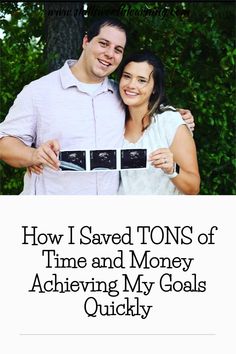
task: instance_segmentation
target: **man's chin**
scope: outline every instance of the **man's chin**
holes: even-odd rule
[[[110,67],[109,67],[99,70],[96,71],[95,75],[100,78],[104,78],[110,75],[115,69]]]

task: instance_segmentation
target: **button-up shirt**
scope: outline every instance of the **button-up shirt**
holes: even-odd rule
[[[0,138],[7,136],[17,137],[27,145],[37,147],[48,140],[57,139],[62,150],[105,149],[116,149],[122,146],[123,138],[125,113],[118,95],[116,84],[107,78],[103,82],[99,88],[92,94],[87,92],[72,73],[70,67],[76,61],[68,60],[62,68],[32,82],[24,88],[17,97],[4,122],[0,124]],[[119,175],[118,171],[95,172],[55,171],[45,166],[43,173],[39,175],[26,173],[24,179],[24,189],[22,194],[44,194],[105,195],[118,193]]]

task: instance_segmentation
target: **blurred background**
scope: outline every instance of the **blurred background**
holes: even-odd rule
[[[1,106],[0,121],[4,119],[17,94],[31,81],[61,67],[66,59],[76,59],[80,56],[82,38],[90,23],[100,16],[111,16],[120,18],[129,28],[129,37],[125,55],[143,48],[151,50],[161,58],[166,68],[166,92],[172,106],[191,109],[196,125],[194,136],[197,147],[199,164],[202,182],[200,195],[227,195],[236,194],[236,157],[235,138],[236,134],[235,115],[235,61],[236,57],[235,38],[236,11],[235,2],[138,2],[134,3],[128,2],[40,2],[28,1],[26,2],[0,2],[0,40],[1,44],[0,67],[0,102]],[[22,188],[22,179],[25,169],[15,169],[0,161],[0,195],[20,194]],[[112,78],[117,79],[115,73]]]

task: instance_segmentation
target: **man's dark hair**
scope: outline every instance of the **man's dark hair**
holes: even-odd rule
[[[90,41],[96,36],[100,33],[101,28],[105,26],[109,26],[117,28],[125,33],[125,34],[127,38],[127,31],[126,27],[119,19],[111,17],[102,17],[104,18],[99,18],[99,19],[92,23],[87,32],[87,36],[89,41]]]

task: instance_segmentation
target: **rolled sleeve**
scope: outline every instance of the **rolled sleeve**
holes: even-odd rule
[[[27,145],[30,146],[35,142],[36,136],[36,117],[34,105],[33,100],[33,96],[32,89],[31,85],[27,85],[18,95],[14,102],[13,106],[10,109],[8,114],[5,119],[0,125],[0,138],[9,136],[18,138]]]

